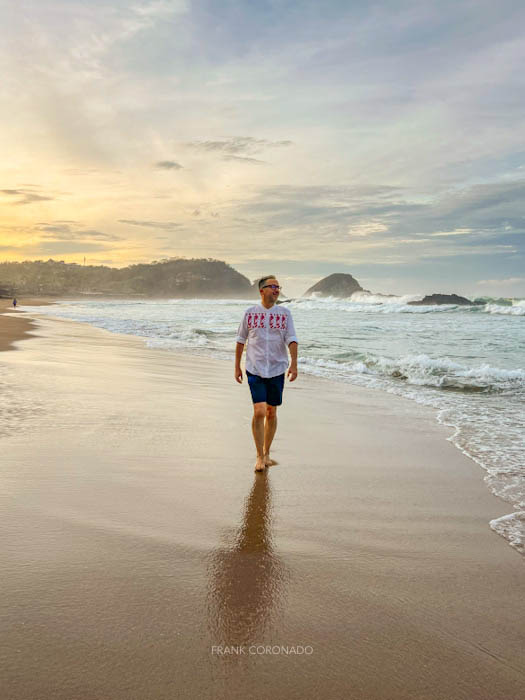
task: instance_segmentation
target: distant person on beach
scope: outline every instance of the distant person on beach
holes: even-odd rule
[[[288,308],[276,305],[281,288],[275,276],[267,276],[259,279],[258,286],[261,299],[260,303],[250,307],[246,310],[237,331],[234,375],[237,382],[242,383],[241,359],[245,343],[248,339],[246,358],[246,372],[254,408],[252,423],[252,430],[257,453],[255,471],[262,471],[268,466],[275,463],[270,458],[270,448],[277,426],[277,406],[281,405],[286,368],[290,382],[297,378],[297,355],[298,343],[291,313]],[[291,362],[288,368],[287,346],[290,352]]]
[[[15,297],[13,300],[13,307],[16,307],[17,305],[17,300]]]

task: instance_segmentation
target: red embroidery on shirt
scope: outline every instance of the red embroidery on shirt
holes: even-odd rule
[[[268,315],[268,323],[270,329],[287,330],[287,316],[283,314],[272,313]],[[266,328],[265,321],[267,317],[266,313],[247,313],[247,325],[249,329],[262,328]]]

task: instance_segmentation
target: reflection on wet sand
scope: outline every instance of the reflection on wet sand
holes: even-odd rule
[[[271,526],[271,489],[267,472],[256,475],[252,489],[246,500],[242,523],[231,540],[220,546],[211,553],[208,570],[208,621],[213,645],[240,645],[260,642],[264,633],[268,630],[283,601],[288,574],[285,565],[273,550]]]

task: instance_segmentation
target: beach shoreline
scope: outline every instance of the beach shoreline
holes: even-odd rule
[[[4,475],[4,579],[8,582],[1,610],[5,624],[5,674],[10,699],[87,697],[140,698],[203,697],[310,698],[319,697],[364,699],[519,699],[525,690],[523,632],[523,558],[489,527],[489,520],[504,514],[507,505],[485,489],[482,469],[447,440],[452,430],[435,421],[435,411],[403,398],[306,375],[286,386],[273,455],[279,463],[262,475],[254,475],[248,389],[233,382],[233,363],[146,347],[142,339],[34,314],[33,338],[22,353],[4,353],[6,394],[16,421],[1,437],[9,459]],[[267,654],[235,659],[212,652],[212,646],[245,645],[311,645],[311,656]]]
[[[28,305],[35,306],[52,304],[54,300],[50,298],[35,298],[31,297],[18,300],[17,307],[13,307],[13,300],[10,298],[0,298],[0,351],[11,350],[16,349],[15,343],[19,340],[21,340],[31,336],[31,332],[36,326],[35,322],[25,312],[18,308],[19,305]]]

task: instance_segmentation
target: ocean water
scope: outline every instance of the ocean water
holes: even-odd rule
[[[450,441],[483,468],[485,482],[491,491],[509,504],[509,514],[490,522],[490,526],[525,556],[525,299],[488,299],[484,306],[411,306],[406,303],[422,296],[387,297],[355,293],[350,300],[332,298],[300,298],[284,303],[292,312],[299,341],[299,369],[303,372],[398,394],[436,409],[436,420],[455,429]],[[101,300],[88,299],[77,301],[60,301],[51,306],[20,307],[28,311],[88,323],[113,332],[129,334],[143,338],[148,346],[213,356],[232,362],[237,328],[245,308],[257,300]]]

